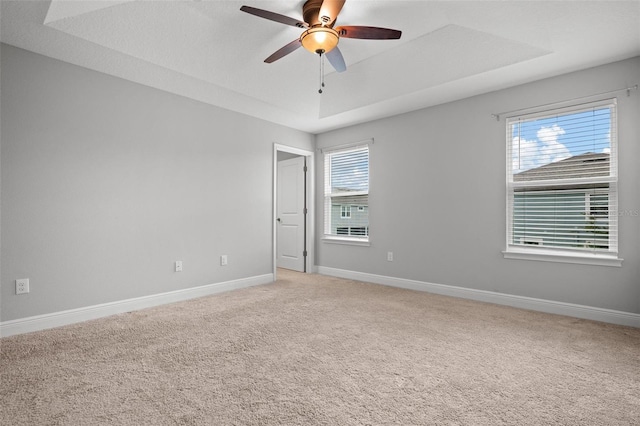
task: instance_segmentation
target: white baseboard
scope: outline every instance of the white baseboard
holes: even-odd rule
[[[520,296],[454,286],[438,284],[352,271],[320,266],[317,266],[318,272],[320,274],[355,280],[401,288],[422,291],[443,295],[457,297],[543,312],[635,327],[640,327],[640,314],[554,301]]]
[[[274,277],[272,273],[263,275],[190,288],[103,304],[57,312],[7,321],[0,323],[0,337],[4,337],[47,329],[113,315],[191,299],[243,288],[271,283]]]

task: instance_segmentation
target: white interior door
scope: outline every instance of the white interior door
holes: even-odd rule
[[[277,214],[276,223],[277,233],[276,237],[277,253],[276,263],[278,267],[305,272],[305,182],[305,157],[301,156],[278,162],[277,179]]]

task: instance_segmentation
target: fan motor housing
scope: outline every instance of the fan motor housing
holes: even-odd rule
[[[307,0],[303,6],[303,18],[305,22],[311,26],[317,25],[321,25],[324,23],[319,16],[320,9],[324,0]]]

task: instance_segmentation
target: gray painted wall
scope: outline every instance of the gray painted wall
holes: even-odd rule
[[[370,148],[370,247],[327,244],[317,239],[317,265],[354,271],[531,297],[636,313],[640,313],[640,215],[640,166],[640,91],[617,93],[618,103],[619,159],[619,210],[626,213],[619,220],[620,241],[619,252],[624,261],[621,268],[504,259],[501,252],[506,247],[506,149],[504,116],[499,123],[490,114],[579,98],[640,83],[640,57],[565,75],[318,135],[316,144],[321,148],[374,138],[375,142]],[[317,234],[322,236],[322,190],[317,195]],[[317,188],[323,188],[322,155],[317,158]],[[394,251],[394,262],[386,262],[386,251]]]
[[[1,49],[1,248],[1,321],[54,312],[264,274],[272,273],[272,206],[273,142],[313,150],[313,136],[21,50],[4,44]],[[14,279],[31,278],[31,293],[16,297]],[[184,261],[184,272],[174,273],[174,261]],[[229,266],[219,267],[219,255],[228,254]]]
[[[313,136],[7,46],[1,45],[1,249],[0,322],[20,318],[270,273],[272,258],[272,159],[274,142],[310,150],[314,148]],[[632,214],[620,216],[620,254],[625,260],[621,268],[562,264],[502,259],[505,242],[505,124],[489,114],[571,99],[635,84],[640,81],[640,57],[319,135],[318,148],[375,138],[371,151],[371,188],[370,197],[371,247],[359,247],[317,243],[317,265],[640,313],[640,217]],[[640,92],[619,93],[620,211],[640,212],[640,143]],[[14,279],[31,278],[31,294],[15,296]],[[322,236],[323,193],[317,190],[317,233]],[[322,156],[318,156],[316,188],[323,189]],[[183,273],[172,272],[176,259],[185,262]],[[229,266],[220,267],[218,259],[221,254],[229,255]],[[386,262],[386,251],[394,251],[394,262]]]

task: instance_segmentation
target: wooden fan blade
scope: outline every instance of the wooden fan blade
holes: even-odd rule
[[[361,26],[341,26],[335,28],[340,37],[360,39],[400,39],[402,32],[398,30],[377,27]]]
[[[308,24],[302,21],[269,11],[248,6],[243,6],[239,9],[242,11],[259,17],[277,22],[288,25],[294,26],[300,28],[308,28]]]
[[[301,45],[300,39],[296,39],[281,48],[264,60],[265,63],[271,63],[285,56],[299,48],[302,44]]]
[[[346,71],[346,65],[342,53],[337,46],[325,54],[326,57],[329,62],[337,72],[342,72]]]
[[[337,18],[346,0],[324,0],[321,5],[318,17],[320,21],[323,25],[331,27]]]

